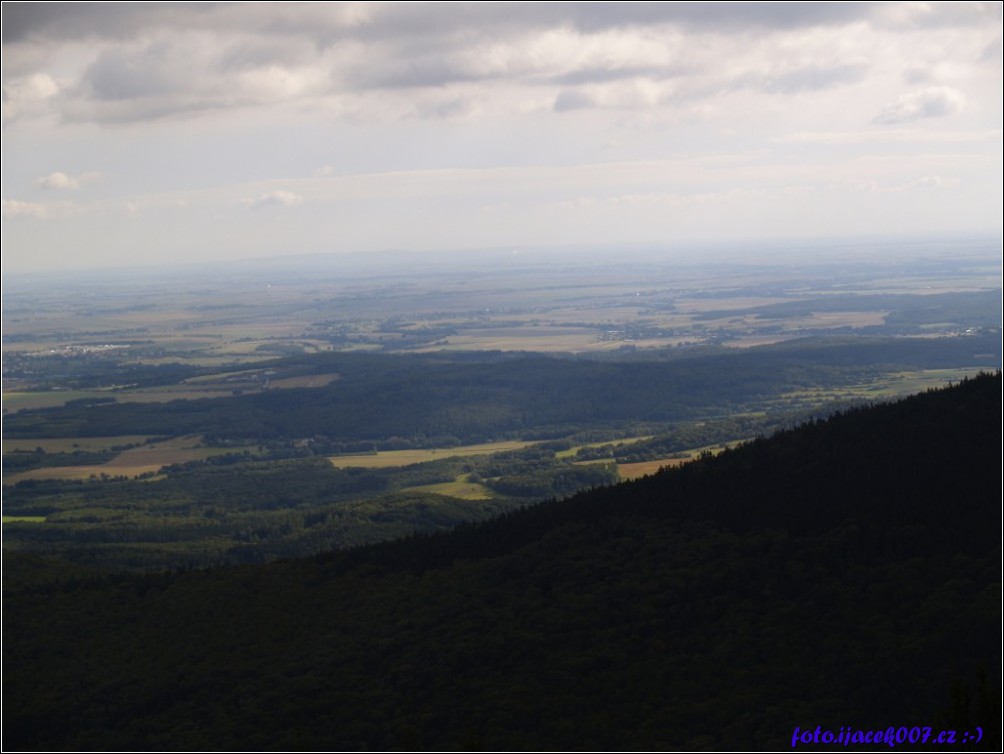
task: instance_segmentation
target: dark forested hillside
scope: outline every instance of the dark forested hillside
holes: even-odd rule
[[[891,404],[849,411],[637,482],[598,489],[454,530],[310,559],[169,575],[97,577],[29,556],[5,559],[3,749],[789,749],[795,730],[850,731],[954,731],[958,749],[997,749],[1000,741],[1000,622],[1001,376],[997,373]]]

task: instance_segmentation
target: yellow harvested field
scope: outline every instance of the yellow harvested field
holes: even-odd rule
[[[611,344],[599,343],[594,332],[578,330],[559,331],[553,328],[539,331],[528,328],[520,332],[516,327],[511,330],[486,331],[468,330],[459,335],[448,336],[444,345],[430,346],[427,350],[496,350],[511,351],[526,350],[549,351],[569,351],[573,352],[609,349]]]
[[[251,368],[238,371],[223,372],[187,378],[181,381],[180,384],[196,386],[200,385],[209,384],[222,383],[229,379],[236,378],[236,379],[247,378],[260,373],[260,369]]]
[[[340,374],[336,373],[311,375],[273,379],[269,384],[269,388],[305,388],[322,387],[326,386],[340,378]]]
[[[161,446],[154,445],[130,449],[121,453],[106,465],[122,469],[128,469],[150,467],[158,468],[162,466],[207,458],[207,452],[214,449],[202,448],[192,448]]]
[[[790,329],[809,328],[835,328],[844,327],[859,328],[873,326],[880,326],[884,324],[887,312],[879,311],[845,311],[841,312],[815,312],[807,317],[790,319],[785,322]]]
[[[124,476],[134,478],[144,474],[155,473],[165,466],[192,461],[203,460],[212,456],[243,451],[250,448],[237,447],[229,448],[199,447],[202,438],[197,434],[122,451],[106,464],[39,468],[4,476],[4,484],[8,485],[30,479],[87,479],[93,476],[107,475],[113,477]]]
[[[663,468],[673,468],[697,459],[703,453],[710,453],[715,456],[722,452],[724,448],[734,448],[747,441],[743,439],[720,444],[706,446],[685,451],[686,457],[667,458],[635,463],[618,464],[618,471],[623,479],[630,480],[655,473]]]
[[[737,348],[747,348],[778,343],[791,339],[796,336],[790,335],[780,335],[758,336],[741,337],[723,342],[724,345]]]
[[[523,441],[505,441],[501,442],[463,446],[443,449],[418,449],[394,451],[385,451],[373,454],[348,455],[328,457],[336,468],[358,467],[367,468],[390,468],[461,456],[481,455],[510,450],[522,449],[536,443]]]
[[[663,468],[668,468],[678,466],[693,460],[692,458],[673,458],[669,459],[663,459],[634,463],[618,464],[618,471],[622,479],[627,480],[632,480],[656,473]]]
[[[103,465],[51,467],[32,470],[4,476],[3,485],[11,485],[24,480],[41,479],[72,480],[76,479],[85,480],[93,476],[99,478],[103,474],[113,477],[118,476],[124,476],[135,477],[147,472],[155,472],[161,467],[157,466],[141,467],[114,467],[114,461]]]

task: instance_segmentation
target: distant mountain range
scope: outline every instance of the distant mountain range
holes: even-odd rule
[[[445,534],[424,536],[303,560],[184,573],[108,576],[29,556],[4,557],[3,749],[356,750],[362,749],[739,750],[822,749],[799,736],[894,730],[903,742],[952,731],[961,749],[986,750],[1000,747],[1001,513],[1001,376],[999,372],[903,400],[845,412],[656,475],[536,505]]]

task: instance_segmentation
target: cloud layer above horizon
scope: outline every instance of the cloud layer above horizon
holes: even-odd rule
[[[12,270],[206,260],[305,253],[624,242],[666,243],[923,232],[1000,232],[1002,98],[1001,5],[993,3],[21,3],[3,4],[3,238],[5,266]]]

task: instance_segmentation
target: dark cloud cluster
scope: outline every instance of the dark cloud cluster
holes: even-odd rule
[[[820,25],[843,24],[866,17],[873,3],[809,2],[674,2],[666,3],[632,2],[614,3],[573,3],[568,6],[569,21],[581,29],[591,31],[628,25],[672,24],[686,29],[728,32],[740,29],[774,29],[785,30]]]
[[[881,124],[896,124],[930,118],[943,117],[961,112],[965,107],[965,97],[960,91],[946,87],[930,87],[904,94],[884,108],[874,120]]]
[[[37,62],[67,42],[87,42],[97,51],[72,82],[61,81],[62,117],[70,120],[131,121],[223,108],[279,103],[298,97],[332,97],[393,90],[426,92],[499,81],[550,89],[554,109],[562,112],[627,101],[598,95],[594,89],[639,80],[659,84],[691,77],[690,96],[751,88],[780,96],[859,83],[869,71],[868,62],[831,55],[805,58],[768,70],[757,64],[741,76],[719,74],[713,60],[694,60],[670,45],[670,38],[742,38],[744,46],[771,35],[861,22],[899,29],[981,23],[994,14],[993,4],[911,4],[856,2],[704,2],[330,3],[323,2],[67,3],[13,2],[2,6],[6,72],[5,91],[32,93],[45,88],[18,82],[45,69]],[[576,50],[559,49],[541,57],[529,49],[548,32],[587,40],[634,33],[648,37],[655,49],[642,54],[629,49],[578,55]],[[954,105],[933,98],[927,103],[908,102],[893,106],[877,119],[886,122],[951,112]],[[451,93],[413,104],[412,112],[466,113],[469,105]],[[999,60],[999,40],[983,56]],[[657,54],[660,39],[666,54]]]
[[[13,2],[3,4],[2,40],[4,44],[47,39],[58,40],[100,38],[129,38],[144,29],[166,25],[185,24],[200,15],[212,10],[219,3],[121,2]]]
[[[10,2],[3,7],[3,42],[14,43],[32,39],[125,38],[150,28],[167,27],[241,29],[283,34],[310,35],[325,42],[348,33],[368,37],[432,34],[437,36],[489,25],[500,32],[544,25],[565,25],[587,32],[630,26],[671,24],[687,29],[731,31],[741,28],[789,29],[822,24],[847,23],[866,16],[875,3],[749,2],[676,2],[668,3],[634,2],[404,3],[375,5],[367,9],[365,23],[347,23],[343,3],[194,3]]]
[[[863,63],[849,63],[829,66],[811,65],[795,68],[766,77],[763,83],[764,90],[771,93],[787,94],[806,91],[815,91],[828,89],[838,86],[855,83],[863,79],[869,67]]]
[[[84,76],[95,96],[102,100],[125,100],[148,96],[163,96],[183,88],[196,71],[186,70],[185,59],[175,54],[169,45],[159,42],[135,51],[112,48],[105,50],[86,70]]]
[[[299,2],[267,3],[217,2],[13,2],[3,4],[3,43],[15,43],[33,39],[126,38],[153,28],[194,28],[307,36],[322,44],[350,35],[366,39],[422,35],[442,36],[488,28],[502,34],[543,26],[564,26],[591,33],[615,28],[671,25],[682,29],[728,33],[740,30],[788,30],[817,26],[840,25],[862,20],[906,28],[975,25],[999,17],[999,2],[908,4],[873,2],[599,2],[395,3],[357,4]],[[919,10],[907,12],[906,4],[921,6]]]
[[[482,81],[498,77],[502,72],[477,71],[463,61],[455,60],[438,56],[425,56],[414,59],[388,59],[381,64],[369,63],[354,68],[351,77],[352,85],[357,88],[402,89],[440,87],[452,84]]]
[[[690,71],[688,67],[680,66],[664,65],[666,66],[628,66],[606,67],[584,67],[556,76],[551,79],[554,83],[564,86],[576,86],[586,84],[614,82],[634,78],[645,78],[653,80],[662,80],[684,75]]]

